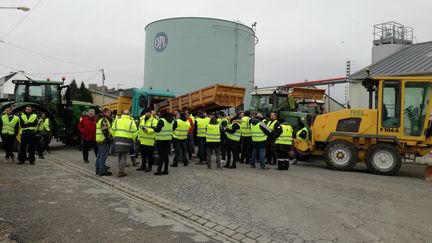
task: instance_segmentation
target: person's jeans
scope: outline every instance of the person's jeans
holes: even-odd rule
[[[154,146],[142,145],[140,145],[141,150],[142,160],[141,167],[150,171],[151,171],[152,167],[154,163],[154,159],[153,154],[154,150]]]
[[[236,162],[239,161],[240,142],[241,141],[235,141],[228,139],[227,140],[226,146],[227,152],[227,161],[226,165],[236,167]],[[232,159],[232,164],[231,161],[231,157]]]
[[[187,148],[188,154],[191,158],[192,156],[192,155],[195,151],[194,147],[194,143],[193,132],[192,134],[188,134],[187,139]]]
[[[221,159],[224,160],[226,159],[226,143],[227,139],[225,135],[221,134],[220,150],[221,152]]]
[[[206,162],[209,167],[211,167],[211,159],[213,151],[214,151],[216,158],[216,164],[219,168],[221,164],[220,153],[220,146],[219,144],[217,145],[213,145],[207,146],[207,158]]]
[[[88,159],[89,153],[88,153],[90,148],[93,148],[95,155],[95,157],[97,157],[98,151],[98,147],[96,143],[96,141],[92,140],[83,140],[82,148],[83,158],[84,161],[88,161]]]
[[[253,145],[251,162],[251,166],[255,166],[257,155],[258,153],[258,157],[260,165],[261,168],[265,168],[265,155],[266,151],[265,146],[265,142],[253,142],[252,145]]]
[[[173,161],[173,165],[177,165],[179,161],[183,161],[183,164],[186,165],[189,163],[188,159],[188,155],[186,145],[187,147],[187,141],[186,139],[182,140],[176,139],[175,138],[173,139],[175,151],[175,160]]]
[[[109,154],[112,155],[116,154],[115,143],[114,142],[110,142]]]
[[[251,158],[252,142],[252,138],[250,137],[246,137],[242,136],[242,145],[241,158],[241,162],[244,163],[248,164],[249,163]]]
[[[98,153],[96,159],[95,166],[96,170],[96,174],[102,174],[106,172],[107,168],[106,164],[106,160],[108,156],[110,147],[110,143],[104,143],[102,144],[98,144]]]
[[[119,172],[124,173],[124,170],[126,166],[127,160],[129,153],[130,152],[119,152],[117,153],[118,157]]]
[[[36,137],[34,133],[22,133],[21,136],[21,143],[19,151],[18,158],[20,163],[24,163],[27,157],[29,160],[31,164],[35,162],[35,157]],[[28,158],[27,156],[27,151],[28,152]]]
[[[198,146],[198,151],[200,162],[202,162],[206,161],[207,158],[206,153],[206,138],[204,137],[199,137],[197,138]]]
[[[5,151],[6,155],[5,157],[8,158],[14,158],[13,149],[14,139],[15,141],[16,136],[8,134],[2,134],[2,146]]]

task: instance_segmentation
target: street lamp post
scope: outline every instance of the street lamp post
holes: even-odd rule
[[[0,9],[14,9],[21,10],[25,12],[29,11],[30,9],[30,8],[25,6],[22,6],[18,7],[0,7]]]

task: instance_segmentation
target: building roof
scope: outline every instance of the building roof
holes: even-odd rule
[[[368,68],[370,72],[370,76],[405,76],[428,75],[432,74],[432,40],[431,42],[427,42],[410,45],[384,59],[361,70],[357,72],[350,76],[350,79],[354,80],[359,79],[363,79],[367,77],[366,71]]]

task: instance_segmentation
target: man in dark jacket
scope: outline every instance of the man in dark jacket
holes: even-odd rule
[[[33,113],[32,106],[26,106],[25,111],[21,114],[20,119],[20,125],[22,133],[21,136],[21,143],[19,151],[19,155],[18,157],[19,161],[18,164],[24,164],[25,160],[28,158],[31,165],[35,165],[35,155],[36,139],[35,135],[37,128],[37,115]],[[27,155],[28,152],[28,157]]]
[[[82,118],[78,125],[78,128],[81,134],[82,142],[82,149],[83,159],[85,163],[89,163],[88,157],[90,153],[88,153],[90,148],[93,148],[96,158],[98,153],[98,149],[96,141],[96,126],[97,120],[95,116],[95,112],[92,108],[88,112],[88,116]]]

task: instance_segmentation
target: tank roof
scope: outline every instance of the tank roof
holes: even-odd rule
[[[254,33],[256,32],[250,27],[246,25],[241,23],[228,20],[216,18],[206,17],[174,17],[172,18],[167,18],[158,20],[151,22],[145,26],[145,30],[146,30],[148,26],[155,23],[164,21],[168,20],[185,19],[199,19],[214,20],[227,22],[241,25],[247,28],[253,32]]]

